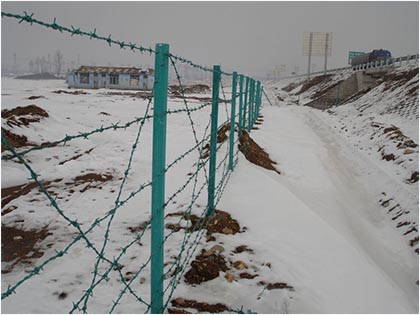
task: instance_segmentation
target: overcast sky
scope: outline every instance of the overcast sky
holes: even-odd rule
[[[89,31],[96,28],[98,34],[106,36],[111,34],[114,39],[134,42],[140,45],[153,47],[158,42],[170,43],[170,51],[207,66],[219,64],[227,71],[235,70],[248,75],[265,75],[277,65],[286,65],[289,73],[298,65],[300,74],[306,71],[307,57],[303,56],[303,32],[333,32],[332,53],[328,63],[329,68],[347,65],[348,51],[368,51],[379,48],[388,49],[395,56],[418,53],[419,37],[419,2],[226,2],[11,2],[1,1],[2,11],[12,13],[33,12],[35,18],[51,22],[56,16],[58,24],[77,27]],[[14,52],[19,63],[27,65],[30,59],[52,54],[60,48],[66,60],[85,64],[108,65],[154,65],[151,57],[113,47],[108,47],[106,43],[75,36],[66,35],[40,26],[29,25],[10,18],[1,18],[1,48],[3,65],[12,64]],[[323,57],[312,57],[316,70],[322,70]]]

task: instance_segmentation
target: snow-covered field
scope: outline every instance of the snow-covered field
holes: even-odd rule
[[[252,164],[240,153],[238,162],[217,208],[231,214],[246,231],[235,235],[215,234],[216,239],[208,242],[203,238],[196,252],[219,244],[229,265],[240,260],[245,268],[231,268],[212,280],[196,285],[189,285],[182,278],[172,297],[210,303],[223,303],[231,309],[241,309],[261,313],[418,313],[418,254],[408,245],[409,235],[403,235],[387,212],[394,202],[405,210],[404,217],[418,225],[418,183],[405,183],[409,171],[418,165],[418,147],[411,161],[405,160],[405,174],[401,165],[382,160],[367,133],[356,134],[337,128],[339,122],[346,124],[348,130],[364,129],[366,116],[355,118],[354,107],[342,106],[329,113],[306,107],[287,105],[294,96],[283,94],[287,99],[272,107],[263,99],[262,113],[265,121],[249,134],[278,164],[280,175]],[[131,147],[136,137],[138,123],[125,129],[95,134],[86,139],[74,140],[65,145],[28,153],[26,157],[43,182],[63,179],[49,186],[63,212],[86,229],[96,218],[104,216],[112,207],[129,159]],[[51,91],[66,88],[63,81],[29,81],[2,79],[2,110],[34,103],[48,112],[49,116],[26,126],[10,128],[2,121],[2,126],[38,144],[119,122],[123,123],[145,114],[147,101],[138,98],[105,95],[105,90],[86,90],[86,95],[55,94]],[[7,313],[61,313],[70,311],[91,283],[96,255],[82,239],[67,254],[49,263],[41,272],[18,287],[16,293],[2,300],[2,312]],[[71,242],[76,232],[36,189],[2,206],[2,224],[25,230],[47,228],[52,234],[38,244],[44,252],[43,257],[27,259],[27,263],[2,262],[2,270],[12,269],[2,275],[2,292],[25,276],[25,272],[44,261]],[[112,222],[106,256],[112,259],[135,235],[130,231],[150,218],[150,186],[120,208]],[[145,122],[121,200],[151,178],[151,122]],[[196,143],[186,113],[169,115],[168,119],[167,162],[171,162]],[[89,300],[87,311],[93,313],[108,312],[124,287],[116,270],[98,286]],[[130,277],[150,256],[150,230],[146,230],[140,244],[130,248],[121,262],[123,275]],[[173,167],[167,174],[167,196],[171,196],[195,170],[198,152],[193,152]],[[2,188],[28,183],[29,173],[21,164],[2,160]],[[378,123],[394,124],[418,144],[418,119],[401,121],[389,115],[384,119],[372,109],[370,113]],[[150,268],[149,264],[131,286],[137,295],[149,302]],[[145,308],[128,292],[113,312],[144,313]],[[192,113],[198,140],[202,138],[210,116],[210,107]],[[174,233],[165,246],[165,260],[170,262],[179,251],[184,233]],[[168,206],[167,213],[184,211],[191,198],[191,187]],[[113,175],[111,179],[100,182],[77,184],[76,176],[87,174]],[[101,249],[106,226],[106,221],[87,235],[97,247]],[[195,203],[193,213],[199,214],[206,204],[207,197],[204,193]],[[274,96],[285,83],[277,83],[265,87],[270,96]],[[182,100],[170,99],[169,109],[183,108]],[[284,288],[268,289],[263,283],[284,283]],[[227,120],[223,104],[219,112],[219,121]],[[217,158],[222,158],[228,146],[225,142]],[[238,253],[237,248],[245,244],[249,250]],[[244,271],[255,277],[251,279],[239,276]],[[105,263],[99,266],[101,275],[108,267]],[[26,98],[34,95],[45,96],[31,101]],[[198,106],[200,101],[189,100],[190,106]],[[386,207],[380,204],[391,198]]]

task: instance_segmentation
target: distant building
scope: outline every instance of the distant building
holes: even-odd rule
[[[154,69],[149,69],[145,70],[137,68],[117,67],[87,66],[82,66],[72,71],[67,74],[67,82],[69,88],[90,88],[94,89],[101,88],[117,89],[140,90],[150,90],[153,88],[154,76]]]

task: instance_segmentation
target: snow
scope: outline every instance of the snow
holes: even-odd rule
[[[224,303],[233,309],[241,308],[260,313],[418,313],[418,256],[378,201],[383,191],[410,212],[405,217],[418,223],[418,183],[410,185],[403,181],[406,176],[400,166],[382,161],[366,135],[347,132],[334,128],[341,120],[359,130],[366,126],[365,117],[374,115],[374,121],[397,125],[408,136],[418,143],[418,119],[411,121],[390,115],[382,117],[372,107],[367,116],[354,119],[355,109],[351,106],[334,109],[334,115],[306,107],[290,105],[292,98],[279,90],[288,83],[270,83],[265,89],[272,101],[280,94],[288,98],[283,102],[276,100],[273,107],[263,100],[264,123],[249,134],[277,162],[281,175],[249,163],[240,152],[239,160],[217,208],[228,212],[248,231],[233,235],[217,235],[217,241],[207,243],[202,239],[197,251],[222,243],[227,259],[244,261],[258,278],[226,281],[223,271],[217,278],[196,286],[187,285],[182,279],[173,296],[211,303]],[[65,179],[57,184],[58,204],[65,213],[80,223],[84,229],[112,208],[137,130],[136,124],[128,128],[90,136],[87,140],[77,139],[63,146],[32,152],[26,156],[42,180]],[[136,98],[104,95],[108,90],[87,90],[88,95],[53,94],[52,90],[65,89],[64,81],[26,81],[2,79],[2,108],[12,108],[33,103],[47,111],[51,116],[27,127],[13,128],[14,132],[28,136],[29,140],[37,143],[61,139],[67,134],[75,134],[118,122],[122,123],[144,115],[147,101]],[[96,256],[81,240],[64,256],[50,263],[40,274],[17,288],[16,293],[1,302],[4,313],[67,313],[90,283]],[[45,260],[70,242],[76,233],[48,204],[45,198],[32,193],[12,201],[8,206],[15,205],[18,209],[2,216],[2,223],[30,228],[48,225],[54,234],[41,244],[54,243],[37,263]],[[150,219],[150,186],[117,211],[111,229],[107,257],[117,257],[119,250],[135,236],[127,229]],[[150,179],[151,147],[151,122],[146,122],[122,198]],[[168,164],[196,143],[186,114],[175,114],[168,117],[167,160]],[[88,312],[107,313],[123,287],[114,271],[108,280],[97,287],[89,301]],[[168,199],[195,170],[198,153],[194,152],[170,169],[166,181]],[[103,188],[69,194],[64,183],[78,175],[90,172],[113,175],[114,179],[103,184]],[[150,230],[146,230],[140,246],[131,247],[122,263],[125,271],[135,271],[149,258]],[[2,188],[27,182],[28,174],[22,165],[2,160]],[[150,268],[149,264],[133,286],[138,295],[149,302]],[[144,306],[135,301],[128,292],[114,311],[125,313],[144,313]],[[210,106],[192,114],[198,139],[202,138],[210,116]],[[30,266],[19,265],[10,273],[2,275],[2,292],[22,278]],[[184,210],[191,200],[191,186],[166,208],[168,213]],[[166,245],[165,262],[178,253],[184,233],[174,233]],[[268,282],[285,282],[294,289],[265,290],[256,283],[261,280]],[[102,244],[106,223],[88,234],[99,249]],[[207,200],[204,192],[195,203],[193,213],[199,214],[203,210]],[[235,247],[246,244],[255,254],[240,253],[234,256],[229,254]],[[62,165],[58,163],[92,148],[92,152]],[[169,99],[169,109],[183,108],[182,101]],[[406,167],[418,167],[418,152],[414,162],[406,161]],[[219,122],[227,119],[222,106],[219,111]],[[30,95],[42,95],[46,97],[28,102]],[[226,143],[218,155],[220,161],[228,147]],[[64,299],[57,299],[63,290],[69,295]],[[200,102],[191,100],[189,106],[197,106]],[[396,95],[389,97],[387,102],[392,103]],[[372,97],[361,101],[367,102],[376,100]],[[307,103],[306,93],[300,100]],[[102,264],[99,272],[107,270]],[[205,181],[201,173],[199,183]],[[106,111],[110,116],[98,114]],[[35,197],[40,201],[30,202]]]

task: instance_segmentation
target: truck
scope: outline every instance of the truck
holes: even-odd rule
[[[392,57],[391,52],[387,50],[379,49],[375,49],[377,50],[372,50],[372,52],[366,53],[355,57],[351,59],[351,66],[354,67],[358,65],[365,64],[369,62],[372,62],[384,60],[390,60]]]

